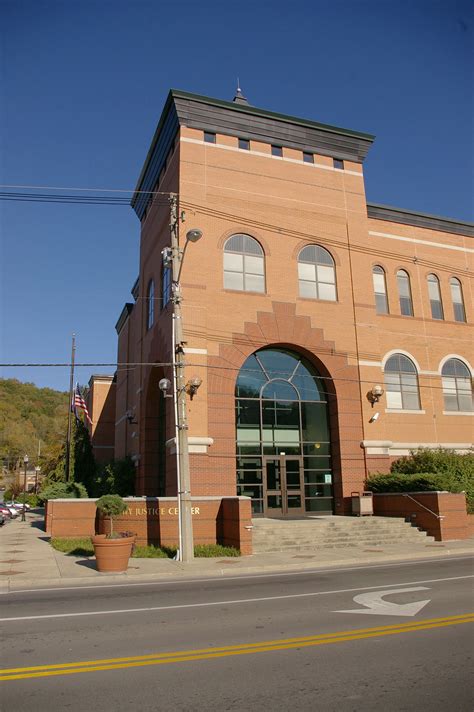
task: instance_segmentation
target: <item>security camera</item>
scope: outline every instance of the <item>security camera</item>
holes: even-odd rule
[[[375,412],[371,417],[369,421],[369,423],[373,423],[373,422],[377,421],[380,416],[380,414],[379,412]]]

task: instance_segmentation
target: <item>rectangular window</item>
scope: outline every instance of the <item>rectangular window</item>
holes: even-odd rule
[[[272,144],[271,149],[272,156],[281,157],[283,156],[282,148],[281,146],[273,145]]]
[[[305,163],[309,163],[314,164],[314,157],[313,153],[305,152],[303,152],[303,160]]]
[[[336,169],[344,170],[344,164],[343,160],[339,159],[333,158],[333,167]]]
[[[204,135],[204,141],[208,143],[212,143],[215,144],[216,142],[216,134],[211,132],[206,132],[205,130]]]
[[[245,139],[239,138],[238,141],[238,145],[239,149],[244,150],[250,150],[250,141]]]

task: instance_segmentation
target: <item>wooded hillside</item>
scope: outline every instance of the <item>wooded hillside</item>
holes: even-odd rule
[[[19,459],[23,460],[24,453],[28,454],[31,463],[36,463],[38,448],[38,441],[41,441],[41,453],[43,461],[59,450],[66,438],[68,406],[69,396],[67,392],[61,392],[48,388],[38,388],[32,383],[23,383],[15,379],[0,379],[0,457],[4,465],[13,468]]]

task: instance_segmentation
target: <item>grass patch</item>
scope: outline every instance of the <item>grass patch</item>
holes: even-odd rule
[[[233,547],[224,546],[217,544],[208,544],[206,545],[195,545],[194,550],[195,557],[205,557],[209,558],[214,557],[239,557],[241,552]]]
[[[132,554],[132,558],[170,558],[165,550],[159,547],[151,545],[135,545]]]
[[[80,538],[51,538],[51,545],[54,549],[66,554],[76,556],[90,556],[94,555],[94,548],[89,537],[84,537]]]
[[[56,550],[71,556],[94,556],[94,548],[89,537],[82,537],[80,538],[55,538],[51,539],[51,545]],[[202,544],[194,546],[194,554],[196,558],[233,557],[240,557],[240,551],[232,547],[228,547],[216,544]],[[176,554],[176,547],[159,547],[152,545],[135,545],[132,555],[133,558],[174,558]]]

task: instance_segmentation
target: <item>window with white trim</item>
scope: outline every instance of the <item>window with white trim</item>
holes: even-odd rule
[[[154,321],[154,306],[155,298],[154,300],[155,292],[154,283],[153,279],[148,283],[147,296],[147,330],[151,329],[153,325]]]
[[[420,400],[417,370],[413,362],[406,356],[402,354],[393,354],[387,361],[385,365],[384,372],[386,391],[386,398],[387,408],[391,409],[410,410],[420,410]]]
[[[472,412],[473,408],[472,389],[472,381],[470,372],[467,366],[459,359],[452,358],[447,361],[442,368],[442,381],[444,401],[444,407],[446,411],[459,412]]]
[[[233,290],[265,293],[265,277],[264,254],[262,247],[253,237],[245,234],[235,234],[226,241],[224,248],[224,288]]]
[[[455,321],[460,322],[466,322],[466,316],[463,297],[461,283],[459,279],[455,277],[450,278],[451,295],[453,304],[454,316]]]
[[[404,270],[399,270],[397,273],[397,281],[399,294],[400,314],[407,316],[414,316],[411,290],[409,274]]]
[[[433,319],[444,320],[444,314],[441,296],[439,278],[434,274],[429,274],[427,278],[429,298],[430,299],[431,313]]]
[[[327,250],[318,245],[308,245],[301,250],[298,257],[299,293],[301,297],[330,301],[337,301],[335,266],[333,258]]]
[[[383,268],[377,265],[373,267],[372,273],[373,277],[373,285],[375,298],[376,310],[376,314],[388,314],[389,312],[387,293],[385,272]]]

